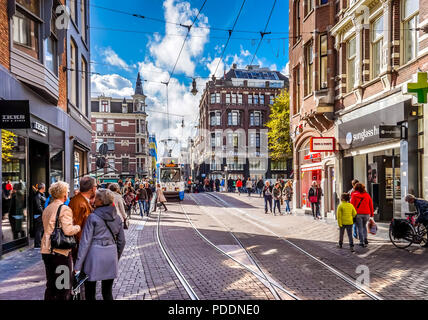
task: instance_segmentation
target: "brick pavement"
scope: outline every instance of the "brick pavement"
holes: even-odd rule
[[[428,299],[428,284],[428,266],[427,251],[415,245],[408,250],[399,250],[383,237],[369,236],[369,248],[363,248],[356,246],[356,253],[352,254],[347,248],[346,241],[343,249],[336,249],[338,234],[337,226],[320,221],[316,221],[311,218],[303,216],[273,216],[264,214],[262,199],[251,198],[230,194],[216,194],[231,204],[239,208],[252,217],[259,223],[261,223],[278,234],[285,237],[318,258],[355,279],[360,275],[356,273],[357,266],[366,265],[370,271],[370,284],[372,289],[377,291],[383,297],[387,299]]]

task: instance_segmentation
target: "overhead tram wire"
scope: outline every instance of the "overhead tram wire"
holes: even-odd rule
[[[266,34],[270,34],[272,32],[266,32],[267,28],[271,18],[274,8],[275,8],[276,0],[274,0],[274,2],[271,10],[266,24],[263,32],[260,32],[261,37],[255,52],[252,58],[250,65],[252,65],[253,62],[256,56],[264,37]]]
[[[245,4],[246,0],[243,0],[243,1],[237,16],[235,20],[231,30],[228,30],[229,34],[228,38],[224,47],[222,53],[215,70],[213,74],[214,78],[216,74],[220,63],[222,60],[225,52],[230,40],[235,27],[240,16],[243,8]]]

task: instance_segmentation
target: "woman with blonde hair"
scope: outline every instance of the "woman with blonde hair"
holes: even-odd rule
[[[41,254],[45,265],[46,275],[46,281],[45,300],[71,300],[71,288],[65,288],[59,289],[55,283],[58,277],[57,270],[58,266],[64,266],[69,272],[70,278],[69,283],[72,283],[71,270],[73,269],[72,262],[71,249],[60,249],[52,248],[51,243],[51,236],[55,228],[56,223],[58,218],[59,225],[65,236],[75,236],[80,230],[80,226],[73,224],[73,214],[71,209],[63,203],[67,200],[69,190],[69,184],[60,181],[55,183],[48,189],[52,199],[50,203],[44,210],[42,216],[44,232],[41,245]]]

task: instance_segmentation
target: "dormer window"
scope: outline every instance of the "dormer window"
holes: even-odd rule
[[[110,112],[110,105],[108,100],[101,100],[100,107],[100,112],[106,112],[104,113]]]

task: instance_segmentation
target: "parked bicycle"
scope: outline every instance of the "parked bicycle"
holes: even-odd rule
[[[427,230],[425,226],[420,223],[416,225],[415,221],[418,214],[417,212],[405,213],[407,217],[406,219],[393,219],[390,225],[389,230],[389,237],[394,246],[401,249],[405,249],[413,244],[418,244],[422,246],[427,245],[428,237]]]

